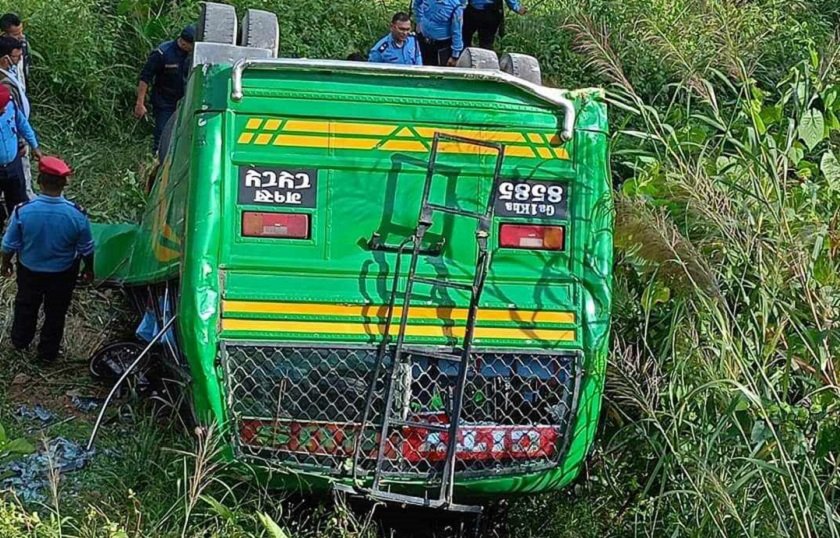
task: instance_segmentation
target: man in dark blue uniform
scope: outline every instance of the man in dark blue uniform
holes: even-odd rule
[[[499,31],[504,18],[504,3],[511,10],[521,15],[525,14],[527,10],[519,0],[469,0],[464,13],[463,38],[466,47],[472,46],[473,36],[478,33],[480,48],[492,50],[496,36]]]
[[[417,36],[420,46],[424,65],[439,66],[449,65],[454,67],[464,47],[462,36],[463,27],[463,9],[462,0],[414,0],[413,6],[418,24]]]
[[[83,278],[87,283],[93,280],[94,248],[89,219],[81,208],[63,197],[62,193],[71,172],[70,168],[58,158],[45,156],[40,159],[38,181],[41,193],[36,199],[19,205],[14,209],[2,242],[2,257],[0,261],[0,276],[7,278],[13,275],[12,258],[17,255],[17,294],[15,298],[11,340],[17,350],[26,350],[34,338],[39,311],[43,304],[44,318],[38,348],[39,360],[52,363],[58,356],[63,335],[66,316],[79,273],[80,261],[84,259]]]
[[[164,128],[175,110],[178,102],[184,95],[187,78],[189,74],[189,56],[192,51],[195,37],[195,29],[192,25],[185,28],[176,40],[164,42],[150,54],[140,76],[134,113],[136,118],[140,119],[148,113],[145,102],[149,86],[152,86],[151,102],[154,119],[154,142],[153,151],[157,153]]]
[[[408,65],[422,65],[422,57],[417,39],[411,32],[411,23],[409,15],[403,12],[398,12],[392,17],[390,33],[377,42],[370,51],[368,58],[369,62]]]
[[[26,201],[24,175],[18,138],[22,137],[31,148],[36,158],[40,158],[41,153],[36,135],[24,114],[16,108],[8,85],[0,84],[0,193],[4,194],[6,211],[0,211],[0,231],[7,215],[17,204]]]

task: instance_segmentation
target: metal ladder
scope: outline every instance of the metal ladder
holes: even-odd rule
[[[388,247],[379,243],[377,234],[371,240],[371,247],[398,253],[384,331],[367,397],[367,402],[355,448],[353,469],[354,481],[357,477],[362,442],[373,404],[375,389],[386,356],[391,356],[391,370],[388,379],[373,481],[367,495],[375,500],[461,511],[480,513],[481,507],[454,504],[453,499],[457,441],[468,369],[471,365],[471,354],[478,308],[490,262],[488,241],[494,210],[495,195],[503,163],[505,150],[504,145],[439,133],[435,133],[421,201],[420,213],[414,235],[406,239],[398,247]],[[393,493],[383,488],[383,477],[387,451],[393,430],[406,427],[448,434],[444,466],[440,474],[440,490],[437,498],[419,497]],[[490,194],[483,212],[472,212],[449,206],[432,203],[429,199],[441,141],[487,148],[497,152]],[[405,335],[410,313],[411,300],[416,283],[470,292],[470,301],[464,336],[461,345],[450,352],[433,351],[405,345]],[[438,244],[436,249],[423,249],[422,244],[426,233],[432,226],[437,212],[475,220],[478,256],[472,285],[439,278],[417,277],[416,271],[420,255],[440,255],[443,244]],[[395,403],[401,372],[410,378],[414,358],[425,358],[457,364],[456,384],[452,392],[449,424],[405,420],[405,416],[395,416]],[[409,248],[411,256],[402,301],[398,330],[393,346],[391,333],[400,278],[400,260]],[[410,382],[401,389],[411,392]]]

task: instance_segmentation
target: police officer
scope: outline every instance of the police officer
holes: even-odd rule
[[[8,35],[1,35],[0,40],[0,84],[7,86],[10,92],[17,111],[22,114],[29,121],[31,117],[31,108],[25,85],[20,76],[22,69],[15,69],[20,64],[23,52],[21,41]],[[31,166],[29,154],[26,150],[26,141],[19,135],[19,146],[21,154],[21,164],[25,179],[24,200],[34,199],[34,192],[32,188]]]
[[[22,53],[19,62],[11,69],[20,81],[25,89],[30,70],[31,62],[31,57],[29,49],[28,39],[23,30],[24,24],[18,15],[14,13],[5,13],[0,18],[0,35],[12,37],[20,42]]]
[[[503,21],[504,15],[504,9],[503,2],[507,4],[508,8],[522,16],[528,11],[519,0],[468,0],[468,4],[465,10],[464,17],[463,35],[465,46],[472,46],[473,36],[478,32],[479,44],[480,48],[492,50],[495,38]]]
[[[28,143],[36,157],[40,159],[41,153],[36,135],[23,113],[18,110],[14,103],[8,86],[0,84],[0,192],[4,195],[7,214],[11,214],[13,208],[18,204],[26,200],[24,190],[25,182],[18,139],[20,135]],[[4,214],[0,216],[4,217],[0,221],[0,229],[5,218]]]
[[[390,33],[377,42],[370,51],[368,59],[370,62],[409,65],[422,65],[422,55],[415,36],[411,32],[411,23],[409,15],[403,12],[398,12],[392,17]]]
[[[39,163],[39,183],[41,194],[34,200],[18,205],[14,210],[2,242],[2,259],[0,263],[0,275],[9,279],[13,274],[12,259],[17,255],[17,294],[15,298],[11,340],[16,349],[25,350],[34,339],[39,311],[43,304],[44,316],[38,348],[38,358],[45,362],[54,362],[58,356],[63,335],[66,316],[79,272],[81,257],[84,261],[83,281],[93,281],[94,247],[89,220],[81,208],[63,197],[62,193],[71,171],[68,165],[58,158],[44,156]]]
[[[191,25],[184,29],[176,40],[164,42],[150,54],[140,75],[134,112],[135,117],[139,119],[148,114],[145,103],[148,87],[152,84],[151,101],[154,117],[154,140],[153,151],[157,153],[164,128],[175,110],[178,102],[184,95],[186,82],[189,72],[189,56],[193,49],[195,34],[195,27]]]
[[[463,9],[462,0],[414,0],[414,7],[418,24],[418,38],[424,65],[439,66],[447,65],[454,66],[464,47],[462,38],[463,24]]]

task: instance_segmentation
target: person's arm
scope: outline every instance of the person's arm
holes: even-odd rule
[[[7,277],[12,276],[13,272],[12,260],[14,255],[22,248],[22,237],[19,222],[17,218],[17,213],[13,213],[9,219],[8,226],[2,240],[2,244],[0,248],[2,251],[2,259],[0,259],[0,276]]]
[[[377,63],[382,63],[382,56],[379,51],[380,47],[378,42],[370,49],[368,58],[368,62]]]
[[[94,277],[94,255],[95,247],[91,232],[90,221],[85,217],[77,247],[77,251],[82,256],[83,264],[81,275],[84,282],[89,283],[93,281]]]
[[[416,32],[422,34],[422,30],[421,23],[424,13],[425,9],[425,0],[414,0],[413,5],[414,16]]]
[[[141,72],[137,88],[137,93],[134,112],[135,117],[139,119],[143,117],[147,114],[147,110],[145,102],[149,87],[152,83],[156,75],[160,72],[163,67],[163,55],[159,49],[155,49],[149,56]]]
[[[416,38],[415,39],[415,65],[423,65],[423,61],[422,56],[420,45]]]
[[[521,15],[524,15],[528,10],[523,6],[519,0],[506,0],[508,8]]]
[[[37,159],[41,159],[42,155],[36,135],[28,120],[21,111],[19,111],[15,106],[14,110],[16,126],[19,132],[29,145]],[[13,106],[11,102],[9,106]]]
[[[454,11],[452,17],[450,30],[452,34],[451,56],[447,65],[454,66],[464,48],[462,35],[463,19],[463,13],[464,9],[463,4],[459,4]]]

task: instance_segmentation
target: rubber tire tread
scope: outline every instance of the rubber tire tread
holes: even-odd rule
[[[277,57],[279,50],[279,23],[275,14],[267,11],[252,9],[248,9],[245,14],[242,20],[240,45],[245,47],[267,49],[272,51],[272,57]]]
[[[480,69],[499,70],[499,61],[498,57],[494,51],[478,48],[469,47],[464,49],[457,62],[456,66],[462,68]]]
[[[234,6],[210,2],[202,2],[200,5],[200,11],[197,28],[196,37],[196,41],[200,42],[215,43],[230,45],[237,45],[238,24],[236,13]]]
[[[540,63],[536,58],[528,55],[517,53],[506,53],[501,56],[499,63],[502,71],[527,81],[538,85],[542,85]]]

